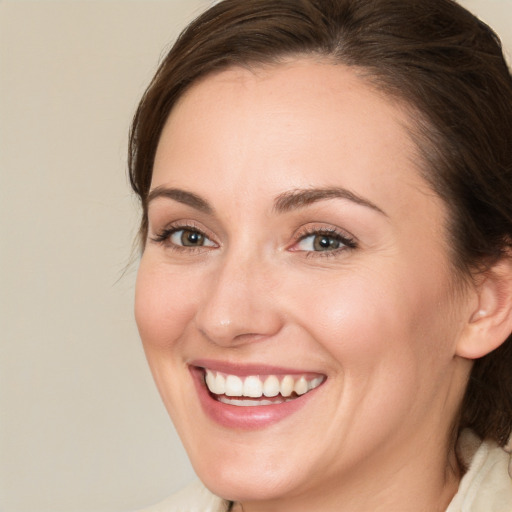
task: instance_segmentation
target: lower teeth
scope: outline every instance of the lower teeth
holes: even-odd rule
[[[216,399],[221,402],[225,404],[239,406],[262,406],[278,404],[291,401],[294,398],[281,398],[272,400],[266,399],[257,400],[245,399],[245,400],[230,398],[224,395],[216,395]]]

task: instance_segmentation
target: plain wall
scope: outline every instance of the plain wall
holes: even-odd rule
[[[138,209],[126,180],[126,143],[129,124],[139,98],[156,67],[163,50],[187,22],[210,3],[205,0],[0,1],[0,512],[109,512],[133,510],[163,498],[193,478],[193,472],[155,390],[142,351],[132,313],[136,262],[123,274],[130,257],[138,220]],[[463,2],[499,32],[508,47],[512,49],[512,0],[467,0]]]

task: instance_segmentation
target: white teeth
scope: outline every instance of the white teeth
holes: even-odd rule
[[[280,390],[282,396],[287,397],[291,395],[294,389],[294,380],[292,376],[288,375],[286,375],[283,379],[281,383]]]
[[[207,370],[206,371],[206,379],[205,377],[206,384],[209,390],[213,393],[215,393],[214,389],[215,385],[214,386],[215,380],[215,376],[211,371]]]
[[[263,396],[263,386],[261,380],[256,376],[250,376],[245,379],[243,386],[243,396],[257,398]]]
[[[214,387],[212,391],[213,393],[218,394],[224,394],[225,392],[225,378],[219,373],[218,373],[215,378]]]
[[[294,386],[294,390],[298,395],[302,395],[306,393],[308,390],[308,383],[303,375],[299,380],[296,381]]]
[[[308,390],[310,390],[314,389],[320,385],[323,381],[323,377],[317,377],[308,383]]]
[[[242,380],[238,376],[232,375],[228,375],[225,381],[225,394],[228,396],[242,396],[243,394],[244,384]]]
[[[270,376],[266,378],[266,379],[263,385],[263,394],[267,397],[273,397],[278,395],[280,391],[280,384],[278,378],[275,376]]]
[[[244,400],[238,399],[228,398],[224,396],[220,396],[218,399],[220,402],[231,405],[240,406],[244,407],[245,406],[257,406],[272,405],[285,402],[291,401],[293,399],[282,399],[273,401],[264,399],[260,400]]]
[[[291,396],[294,392],[300,396],[317,387],[325,381],[325,377],[319,376],[309,380],[303,375],[299,376],[285,375],[281,380],[275,375],[270,375],[263,379],[258,376],[247,376],[245,379],[235,375],[228,375],[205,369],[205,381],[208,388],[213,394],[218,395],[219,401],[233,405],[245,406],[252,405],[267,405],[284,402],[294,399],[293,397],[286,400],[283,399]],[[257,398],[261,400],[238,400],[226,397],[242,397]],[[264,396],[269,398],[278,397],[273,400],[260,399]]]

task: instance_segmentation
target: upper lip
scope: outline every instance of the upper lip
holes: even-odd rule
[[[273,365],[254,363],[237,363],[224,361],[205,359],[197,359],[189,362],[189,365],[198,368],[203,368],[227,374],[236,375],[241,377],[255,375],[310,375],[325,376],[324,373],[312,370],[290,368]]]

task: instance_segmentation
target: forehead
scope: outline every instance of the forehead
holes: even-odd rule
[[[207,196],[214,184],[234,192],[243,190],[255,192],[264,183],[274,188],[276,194],[283,188],[342,185],[352,189],[362,188],[366,192],[389,190],[391,195],[397,179],[431,191],[418,172],[417,150],[409,135],[410,120],[404,108],[373,88],[350,67],[305,58],[281,64],[250,69],[233,68],[208,76],[192,86],[180,99],[173,109],[163,130],[156,154],[152,187],[178,184],[191,187]]]

